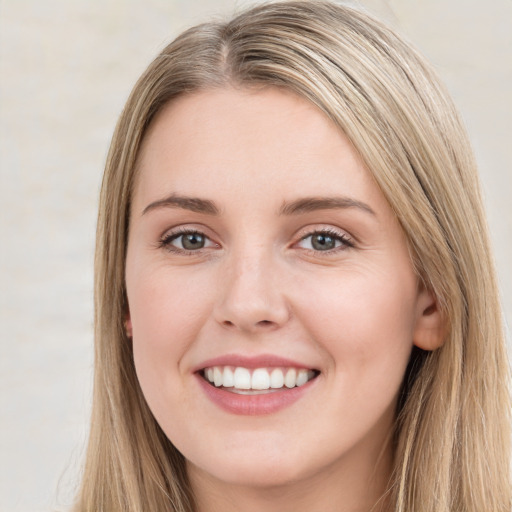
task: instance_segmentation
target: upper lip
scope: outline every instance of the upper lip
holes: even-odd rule
[[[308,364],[306,364],[290,359],[271,354],[263,354],[254,356],[250,356],[235,354],[227,354],[209,359],[203,362],[192,370],[195,372],[202,370],[206,368],[217,366],[226,366],[243,367],[248,369],[252,369],[268,367],[292,367],[302,369],[316,369]]]

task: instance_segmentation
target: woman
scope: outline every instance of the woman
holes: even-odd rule
[[[228,511],[232,510],[461,511],[510,511],[508,375],[499,304],[474,163],[467,139],[450,99],[426,63],[392,31],[358,11],[331,3],[311,1],[267,4],[248,11],[229,22],[200,25],[182,34],[159,55],[136,84],[114,134],[103,183],[97,237],[96,282],[96,369],[92,424],[85,471],[75,510]]]

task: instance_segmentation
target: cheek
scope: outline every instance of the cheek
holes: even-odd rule
[[[162,389],[175,389],[177,382],[184,374],[182,363],[183,358],[207,320],[210,307],[210,300],[207,294],[199,292],[205,289],[203,276],[195,276],[180,272],[171,272],[163,267],[152,271],[146,269],[139,272],[127,272],[127,294],[133,330],[133,342],[134,360],[139,380],[150,405],[152,400],[152,395],[158,395]]]
[[[211,302],[207,292],[209,287],[205,283],[203,275],[180,272],[172,272],[164,268],[151,271],[145,271],[135,274],[133,279],[127,278],[127,292],[130,312],[133,328],[134,338],[141,339],[146,343],[163,348],[187,343],[194,335],[196,330],[200,329]]]
[[[299,315],[316,342],[329,354],[333,371],[351,380],[351,386],[354,391],[365,386],[383,386],[391,391],[399,387],[412,349],[415,317],[416,284],[413,274],[403,273],[352,272],[345,275],[331,276],[312,282],[302,280],[298,297],[307,297],[308,301],[300,298]]]

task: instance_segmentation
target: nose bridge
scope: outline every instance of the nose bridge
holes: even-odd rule
[[[216,312],[217,320],[225,326],[234,327],[248,331],[275,328],[283,324],[289,316],[287,303],[279,274],[277,256],[270,247],[264,244],[246,239],[235,246],[225,264],[224,270],[220,275],[220,295]]]

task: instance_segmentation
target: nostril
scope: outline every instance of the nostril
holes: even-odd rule
[[[273,322],[269,320],[262,320],[255,323],[252,328],[261,328],[263,329],[271,327],[275,325],[275,322]],[[223,326],[230,329],[235,327],[239,325],[232,321],[228,320],[224,320],[222,323]],[[247,328],[247,326],[242,326],[242,328]]]

